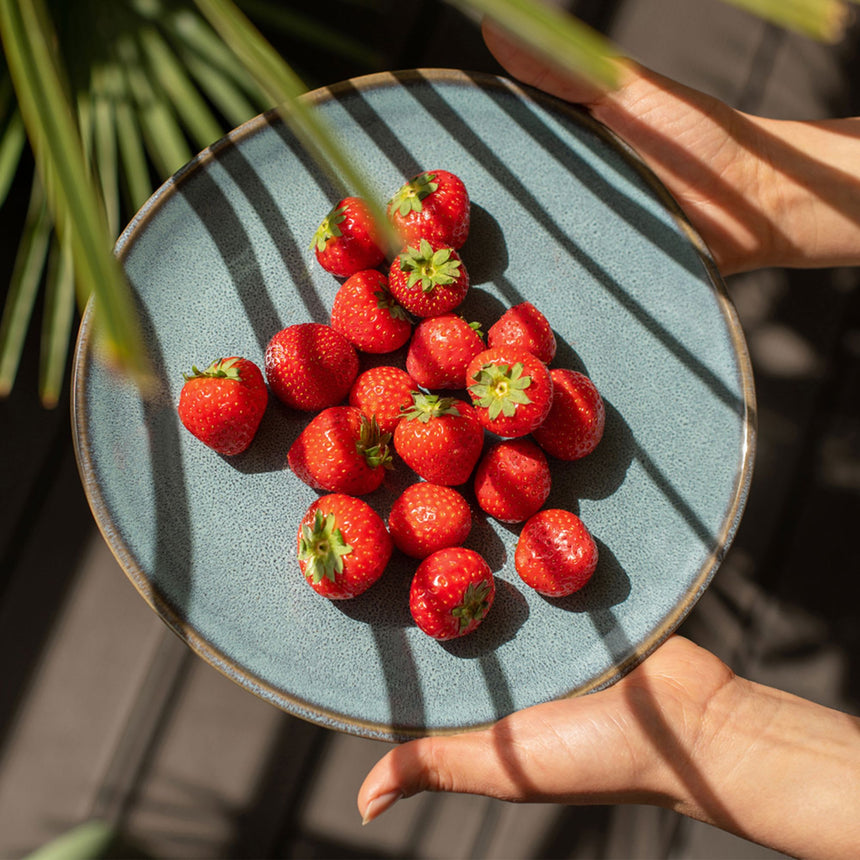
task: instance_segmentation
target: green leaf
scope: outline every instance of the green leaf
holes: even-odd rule
[[[42,403],[47,409],[57,406],[64,379],[74,317],[75,299],[74,266],[70,244],[67,240],[60,246],[55,240],[48,259],[48,271],[45,281],[45,302],[41,348],[39,391]]]
[[[141,382],[145,376],[145,360],[131,294],[119,264],[112,252],[112,241],[84,154],[61,73],[56,61],[55,38],[42,0],[8,0],[0,5],[0,35],[37,166],[48,193],[47,199],[59,234],[70,241],[75,261],[76,279],[81,296],[94,295],[94,319],[97,332],[111,359]]]
[[[25,340],[46,260],[52,224],[41,182],[35,176],[32,188],[22,237],[17,249],[15,261],[0,325],[0,396],[6,396],[11,389],[19,366]]]
[[[93,820],[79,825],[64,833],[27,856],[26,860],[94,860],[105,857],[115,837],[115,829],[105,822]]]
[[[178,116],[189,130],[199,149],[203,149],[221,137],[224,132],[199,92],[190,81],[187,73],[178,60],[172,49],[155,27],[145,27],[139,34],[140,43],[147,58],[151,76],[158,81],[162,89],[170,99]]]
[[[182,130],[173,113],[170,101],[160,89],[154,86],[149,76],[150,72],[141,55],[140,47],[131,33],[118,37],[116,50],[127,80],[127,85],[137,108],[140,126],[143,132],[146,148],[160,175],[166,177],[171,175],[191,159],[192,153]]]
[[[821,41],[836,42],[843,36],[849,19],[848,5],[842,0],[725,0],[732,4],[780,26],[791,29]]]
[[[20,113],[16,110],[9,119],[0,141],[0,205],[4,202],[16,174],[26,140],[26,134]]]

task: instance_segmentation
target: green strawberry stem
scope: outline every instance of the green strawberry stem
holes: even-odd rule
[[[468,388],[475,398],[475,405],[488,410],[489,419],[495,420],[500,414],[510,418],[516,414],[517,406],[532,403],[525,391],[531,384],[531,377],[522,375],[524,368],[522,363],[518,362],[512,366],[505,364],[486,364],[473,377],[475,383]]]
[[[393,469],[393,460],[390,446],[391,434],[381,432],[375,415],[369,419],[362,414],[361,426],[358,439],[356,443],[356,449],[365,459],[370,468],[376,468],[382,466],[387,469]]]
[[[423,173],[412,180],[404,184],[395,194],[388,203],[388,211],[392,213],[397,212],[401,217],[405,217],[411,212],[420,212],[423,208],[422,200],[430,194],[437,190],[439,184],[435,182],[435,174],[429,173]]]
[[[342,231],[338,225],[345,219],[347,206],[341,205],[332,209],[322,221],[315,232],[310,246],[311,250],[315,249],[321,252],[324,251],[327,241],[333,238],[338,238],[342,236]]]
[[[460,412],[456,405],[456,399],[449,397],[440,397],[439,395],[427,394],[420,392],[413,392],[412,396],[413,404],[403,408],[403,417],[408,420],[417,420],[423,423],[427,423],[433,418],[448,414],[459,416]]]
[[[317,508],[312,526],[303,525],[298,554],[299,560],[307,563],[303,573],[312,583],[317,584],[326,578],[333,582],[343,570],[343,556],[352,552],[353,548],[345,542],[341,530],[336,527],[336,519],[333,513],[325,515]]]
[[[241,380],[241,376],[237,367],[238,359],[234,358],[226,359],[222,358],[212,362],[207,368],[201,371],[193,365],[191,374],[183,373],[184,378],[188,380],[202,378],[225,378],[237,380]]]
[[[489,611],[490,605],[488,598],[490,587],[487,582],[483,581],[477,583],[470,583],[464,593],[462,602],[452,610],[452,615],[459,620],[460,631],[465,630],[473,620],[481,621]]]
[[[422,239],[418,248],[409,247],[399,255],[399,264],[401,271],[407,273],[407,288],[412,289],[419,285],[424,293],[430,293],[437,287],[455,283],[460,276],[461,263],[459,259],[452,259],[453,249],[445,248],[434,249],[426,239]]]

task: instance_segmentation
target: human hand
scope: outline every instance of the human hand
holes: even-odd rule
[[[489,19],[483,25],[485,44],[511,76],[560,98],[584,106],[598,120],[629,144],[664,183],[709,248],[723,275],[768,266],[819,267],[860,264],[860,119],[843,119],[818,122],[781,121],[744,114],[713,97],[666,78],[631,61],[618,59],[619,84],[610,92],[570,76],[529,51]]]
[[[589,695],[545,703],[512,714],[490,727],[457,735],[420,738],[394,748],[373,767],[359,790],[358,807],[365,823],[377,818],[399,799],[424,791],[474,793],[511,801],[544,801],[571,804],[647,803],[668,808],[794,856],[832,860],[860,857],[860,821],[855,814],[860,797],[860,719],[740,678],[718,658],[683,638],[674,635],[615,685]]]
[[[635,802],[670,804],[673,797],[710,793],[696,772],[692,752],[708,744],[715,729],[708,716],[716,698],[730,703],[737,694],[738,679],[719,659],[683,638],[672,637],[640,665],[610,688],[585,696],[554,701],[517,712],[486,729],[450,736],[426,737],[392,749],[370,772],[359,792],[358,805],[365,821],[374,819],[396,800],[425,790],[481,794],[511,801],[544,801],[581,804]]]

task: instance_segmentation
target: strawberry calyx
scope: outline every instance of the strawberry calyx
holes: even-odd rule
[[[333,238],[341,238],[342,232],[339,226],[345,219],[347,206],[344,204],[333,208],[322,221],[313,235],[310,249],[315,249],[320,252],[324,251],[327,242]]]
[[[482,621],[489,611],[491,604],[489,597],[490,593],[490,586],[485,580],[475,583],[470,583],[464,592],[462,602],[451,610],[451,614],[458,620],[460,632],[464,631],[474,621]]]
[[[214,361],[207,367],[203,370],[199,370],[196,365],[193,364],[191,374],[183,373],[183,377],[187,382],[193,379],[214,378],[226,378],[241,381],[241,375],[238,366],[239,358],[222,358]]]
[[[427,423],[433,418],[448,414],[457,416],[461,414],[457,407],[455,398],[417,392],[412,392],[413,404],[402,409],[403,417],[407,420],[417,420],[422,423]]]
[[[476,406],[487,409],[490,420],[494,420],[500,416],[511,417],[515,416],[518,405],[525,405],[532,402],[526,392],[532,381],[530,376],[523,376],[524,366],[520,361],[511,366],[507,364],[485,364],[473,376],[475,383],[467,389],[473,394]]]
[[[325,579],[335,582],[338,574],[342,573],[344,564],[343,557],[354,550],[344,539],[341,530],[337,527],[335,515],[331,513],[325,515],[318,509],[315,513],[312,526],[305,524],[302,528],[299,545],[298,557],[300,561],[305,562],[304,574],[314,585]]]
[[[380,429],[375,415],[370,418],[362,414],[359,436],[356,442],[356,450],[364,458],[371,469],[381,466],[387,469],[393,469],[393,460],[390,446],[391,438],[391,433],[384,433]]]
[[[411,322],[409,315],[406,311],[394,298],[388,290],[382,289],[373,292],[377,302],[377,308],[381,310],[387,310],[393,319],[399,319]]]
[[[423,208],[422,200],[430,194],[436,191],[438,187],[435,174],[425,172],[406,183],[394,194],[388,204],[389,213],[397,212],[401,217],[405,217],[412,212],[420,212]]]
[[[407,247],[398,257],[400,271],[407,274],[407,288],[412,289],[419,285],[423,293],[430,293],[438,286],[445,286],[456,282],[461,275],[461,261],[457,258],[452,259],[453,249],[445,247],[435,249],[426,239],[421,239],[419,247]]]

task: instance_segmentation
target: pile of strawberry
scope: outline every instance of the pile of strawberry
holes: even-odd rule
[[[462,180],[446,170],[425,171],[404,184],[388,203],[386,213],[403,246],[388,265],[379,229],[364,201],[351,196],[339,202],[321,223],[311,243],[320,265],[343,281],[332,303],[330,325],[308,322],[291,325],[271,337],[265,356],[265,376],[252,362],[240,357],[223,358],[186,376],[178,407],[184,426],[212,449],[230,457],[249,447],[265,411],[269,390],[291,408],[314,414],[288,451],[288,466],[299,479],[323,494],[308,509],[298,527],[298,564],[311,588],[331,599],[361,595],[381,577],[395,548],[418,561],[410,591],[410,611],[420,629],[440,641],[468,634],[484,620],[493,602],[496,587],[490,567],[478,552],[463,546],[472,528],[472,508],[459,488],[471,481],[477,503],[485,513],[503,523],[522,523],[513,561],[521,579],[543,595],[560,598],[587,584],[597,565],[597,546],[585,525],[572,511],[543,508],[551,488],[550,459],[574,461],[592,452],[603,435],[605,413],[602,398],[588,376],[570,369],[549,367],[556,354],[555,336],[545,316],[529,301],[509,308],[486,332],[454,313],[469,291],[469,275],[459,252],[469,235],[470,201]],[[393,502],[386,520],[363,497],[372,497],[398,459],[419,477]],[[381,364],[362,371],[360,353],[384,355],[407,347],[405,367]]]

